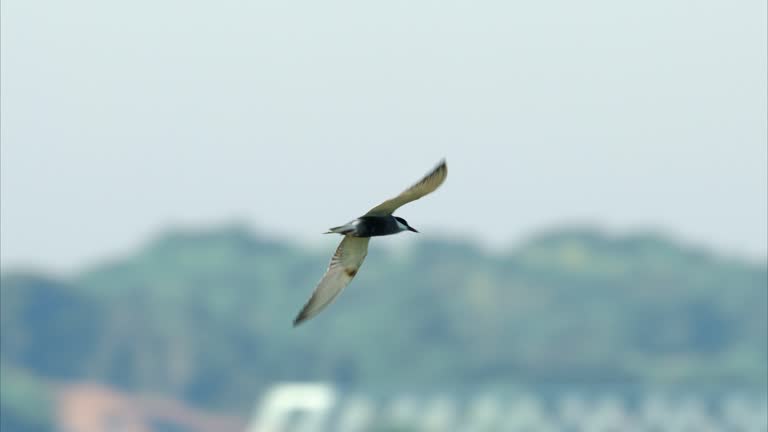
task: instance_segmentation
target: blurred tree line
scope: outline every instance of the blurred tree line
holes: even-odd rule
[[[136,255],[107,262],[68,280],[32,273],[3,273],[1,283],[2,429],[20,423],[33,432],[40,421],[31,406],[48,406],[44,382],[95,378],[125,390],[157,392],[204,407],[246,414],[261,390],[277,380],[331,380],[347,388],[373,393],[434,389],[464,391],[522,386],[599,386],[682,387],[713,391],[741,388],[764,389],[768,382],[767,265],[719,257],[651,234],[615,237],[591,229],[565,229],[537,236],[513,251],[491,254],[467,242],[423,237],[409,250],[396,253],[373,241],[364,268],[337,302],[315,319],[295,329],[290,323],[325,270],[331,251],[310,251],[232,226],[208,231],[175,231],[162,236]]]

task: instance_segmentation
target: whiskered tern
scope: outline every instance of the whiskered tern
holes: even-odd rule
[[[344,236],[333,256],[325,274],[318,284],[308,301],[293,322],[295,326],[315,316],[333,301],[340,292],[347,286],[357,273],[367,254],[370,237],[395,234],[404,231],[418,232],[405,219],[392,215],[399,207],[416,200],[434,191],[443,183],[447,176],[447,165],[443,159],[433,170],[417,183],[395,197],[384,202],[373,208],[364,215],[346,224],[330,229],[327,233],[337,233]]]

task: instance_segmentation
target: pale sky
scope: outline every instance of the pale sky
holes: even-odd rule
[[[460,1],[132,1],[128,2],[8,0],[2,2],[0,229],[2,270],[30,266],[59,271],[77,271],[103,259],[134,251],[164,229],[178,225],[207,227],[234,221],[308,246],[330,241],[319,233],[357,216],[416,181],[443,156],[448,160],[450,177],[438,192],[397,212],[424,233],[472,238],[491,248],[512,247],[534,233],[563,224],[590,224],[622,233],[659,229],[685,242],[732,255],[764,260],[768,246],[766,1]],[[403,234],[382,243],[407,244],[417,237]]]

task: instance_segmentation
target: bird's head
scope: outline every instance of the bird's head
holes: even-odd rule
[[[418,233],[420,231],[418,231],[409,225],[405,219],[398,217],[395,216],[396,217],[394,217],[398,223],[399,228],[400,227],[401,231],[403,231],[407,230]]]

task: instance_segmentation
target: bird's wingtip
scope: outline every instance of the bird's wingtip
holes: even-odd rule
[[[294,328],[303,323],[308,318],[306,313],[304,312],[306,311],[301,311],[296,317],[293,321],[293,326]]]

